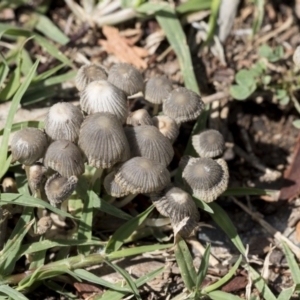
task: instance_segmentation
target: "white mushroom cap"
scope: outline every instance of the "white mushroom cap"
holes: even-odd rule
[[[171,161],[174,155],[174,151],[171,142],[165,136],[161,134],[157,128],[153,126],[142,125],[135,127],[126,127],[125,131],[130,147],[132,157],[137,156],[145,157],[159,162],[167,166]]]
[[[152,118],[152,119],[154,123],[154,126],[156,126],[162,134],[168,138],[171,142],[172,143],[175,141],[179,134],[179,127],[175,120],[165,115],[159,115]]]
[[[170,183],[170,175],[168,171],[165,166],[156,161],[154,161],[144,157],[134,157],[121,165],[117,172],[115,176],[115,180],[122,188],[130,193],[134,194],[143,193],[148,193],[155,192],[161,190]]]
[[[107,78],[107,73],[105,69],[105,68],[95,64],[91,64],[87,65],[84,65],[80,67],[76,76],[75,81],[76,88],[80,91],[82,91],[90,82],[100,80],[106,80]]]
[[[200,115],[204,108],[204,103],[201,99],[201,97],[194,92],[183,87],[179,87],[172,91],[167,99],[163,103],[163,110],[164,114],[174,119],[178,124],[189,121],[194,120]]]
[[[116,116],[120,122],[125,123],[128,114],[127,99],[125,93],[107,81],[103,80],[97,80],[99,81],[94,81],[88,84],[85,89],[81,92],[80,103],[82,110],[89,114],[100,112],[108,112]]]
[[[183,171],[182,176],[193,192],[195,196],[202,200],[206,202],[212,202],[227,189],[229,178],[227,163],[222,159],[214,160],[210,158],[190,158],[186,166]]]
[[[88,161],[89,165],[103,169],[111,167],[118,162],[124,161],[129,158],[129,146],[122,126],[116,116],[106,112],[97,113],[87,116],[81,127],[78,144],[84,153]]]
[[[45,119],[45,130],[48,136],[53,140],[68,140],[74,143],[76,143],[78,139],[80,127],[83,120],[83,116],[81,110],[77,107],[69,103],[64,102],[60,102],[53,105],[49,110],[47,115]]]
[[[108,81],[123,91],[124,91],[127,96],[130,96],[135,94],[141,91],[143,91],[144,87],[144,81],[141,73],[133,66],[129,64],[125,63],[118,63],[113,66],[109,71],[108,77]]]
[[[148,110],[143,109],[139,109],[137,110],[132,112],[128,115],[126,123],[128,125],[134,126],[147,125],[153,125],[153,122],[151,117],[147,111]]]

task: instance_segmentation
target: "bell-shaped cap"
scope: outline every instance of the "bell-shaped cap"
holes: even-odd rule
[[[88,164],[97,168],[101,168],[103,169],[111,167],[118,162],[124,161],[129,158],[129,146],[122,125],[117,118],[117,117],[109,113],[96,113],[91,115],[87,116],[81,127],[78,144],[84,153],[88,161]]]
[[[227,189],[229,178],[228,168],[225,160],[221,159],[214,160],[210,158],[190,158],[186,166],[183,171],[182,176],[196,197],[206,202],[211,202],[215,200],[221,194]]]
[[[107,81],[103,80],[97,80],[99,81],[94,81],[88,84],[86,88],[81,92],[80,103],[82,110],[89,114],[93,114],[99,112],[108,112],[116,116],[120,122],[125,123],[128,113],[127,100],[126,96],[123,91],[119,89],[112,84]]]
[[[144,82],[142,74],[133,66],[129,64],[125,63],[117,63],[109,70],[108,77],[108,81],[123,91],[124,91],[127,96],[130,96],[142,91],[143,91],[144,87]]]
[[[164,114],[174,119],[178,124],[189,121],[194,120],[200,115],[204,108],[204,103],[199,95],[194,92],[183,87],[180,87],[175,89],[171,92],[169,96],[163,103],[163,110]]]
[[[154,161],[144,157],[134,157],[121,165],[117,172],[115,176],[115,181],[126,191],[133,194],[146,193],[156,192],[161,190],[170,183],[170,175],[168,171],[165,166],[156,161]]]
[[[45,119],[45,130],[48,136],[53,140],[67,140],[76,143],[78,139],[80,127],[83,120],[83,116],[81,110],[75,106],[70,103],[65,102],[61,102],[53,105],[49,110],[47,115]]]
[[[46,177],[47,169],[42,163],[38,162],[30,166],[28,172],[28,182],[32,190],[33,189],[35,191],[41,188],[45,182],[46,181]]]
[[[42,219],[41,217],[37,223],[37,234],[42,235],[46,233],[51,227],[53,223],[51,217],[49,216],[43,216]]]
[[[54,170],[64,177],[78,176],[84,173],[84,162],[81,151],[76,145],[69,141],[65,140],[58,140],[51,143],[46,152],[44,159],[44,165]]]
[[[31,165],[43,157],[48,146],[47,138],[44,132],[36,128],[32,128],[28,127],[20,130],[15,133],[13,137],[11,142],[11,146],[12,158],[11,163],[18,161],[25,165]]]
[[[163,135],[169,139],[172,144],[173,144],[179,134],[179,127],[175,120],[165,115],[159,115],[152,118],[152,119],[154,123],[154,127],[155,125]]]
[[[199,134],[195,135],[192,136],[192,144],[194,148],[201,158],[202,157],[207,157],[212,158],[220,155],[224,152],[225,144],[224,139],[222,135],[219,131],[213,129],[209,129],[204,131]]]
[[[172,85],[171,81],[165,76],[156,76],[151,78],[146,82],[145,87],[145,91],[144,95],[146,100],[154,104],[162,104],[164,100],[166,100],[169,96],[169,95],[173,88]]]
[[[80,67],[76,76],[75,81],[76,88],[80,91],[82,91],[90,82],[100,80],[106,80],[107,78],[107,73],[105,69],[105,68],[95,64],[87,64],[89,65],[84,65]]]
[[[174,155],[174,151],[171,142],[165,136],[160,133],[158,129],[154,126],[141,125],[136,127],[126,127],[125,131],[130,147],[132,157],[138,156],[145,157],[157,161],[166,166],[170,163]]]
[[[130,192],[121,187],[115,180],[116,169],[115,171],[110,172],[104,179],[103,185],[107,193],[112,196],[118,198],[128,195]]]
[[[153,122],[151,117],[147,111],[148,110],[143,109],[139,109],[137,110],[132,112],[128,115],[126,123],[128,125],[134,126],[147,125],[153,125]]]
[[[68,178],[64,177],[63,177],[58,173],[56,173],[49,177],[45,185],[45,192],[48,199],[51,205],[57,207],[64,201],[68,199],[77,187],[78,178],[76,176],[72,176]]]

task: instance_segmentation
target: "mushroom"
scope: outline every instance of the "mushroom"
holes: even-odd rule
[[[124,190],[115,180],[116,169],[105,176],[103,184],[105,189],[108,194],[114,197],[120,198],[121,197],[128,195],[130,192]]]
[[[159,115],[152,118],[154,124],[164,136],[168,138],[172,144],[173,144],[179,134],[179,127],[175,120],[165,115]]]
[[[200,115],[204,108],[204,103],[201,99],[201,97],[194,92],[183,87],[179,87],[172,91],[167,99],[163,103],[163,110],[164,114],[172,118],[179,124],[183,122],[194,120]]]
[[[37,223],[37,234],[42,235],[46,233],[51,227],[53,223],[51,217],[49,216],[42,216]]]
[[[194,148],[201,158],[202,157],[207,157],[212,158],[220,155],[224,152],[225,144],[224,139],[222,135],[219,131],[213,129],[209,129],[204,131],[199,134],[195,135],[192,136],[192,144]]]
[[[36,192],[38,190],[42,187],[46,180],[46,177],[47,169],[42,163],[38,162],[36,163],[35,163],[28,168],[28,183],[31,189]]]
[[[169,140],[165,136],[161,134],[157,128],[153,126],[142,125],[135,127],[126,127],[125,131],[130,147],[132,157],[136,156],[140,156],[148,158],[159,162],[166,166],[170,163],[173,157],[174,153],[173,147]]]
[[[124,91],[127,96],[130,96],[135,94],[141,91],[143,91],[144,87],[144,81],[141,73],[133,66],[129,64],[125,63],[118,63],[113,66],[109,71],[108,77],[108,81],[123,91]]]
[[[127,118],[126,124],[129,125],[133,126],[148,125],[153,125],[153,122],[151,117],[147,111],[148,110],[142,109],[140,109],[130,113]]]
[[[45,192],[47,197],[49,201],[52,206],[57,207],[64,201],[68,199],[77,187],[78,178],[76,176],[72,176],[68,178],[64,177],[62,177],[59,173],[55,173],[48,179],[45,185]]]
[[[105,112],[101,113],[97,113],[87,116],[81,127],[78,144],[84,153],[88,161],[89,165],[103,169],[111,167],[118,162],[124,161],[129,158],[129,146],[123,128],[121,124],[115,115]]]
[[[168,171],[165,166],[156,161],[154,161],[144,157],[134,157],[121,165],[117,172],[115,176],[115,180],[125,191],[133,194],[144,193],[148,193],[155,192],[161,190],[170,183],[170,175]]]
[[[78,176],[84,173],[84,162],[81,151],[76,145],[69,141],[65,140],[58,140],[51,143],[46,152],[44,159],[44,166],[49,167],[57,172],[62,176],[68,178],[72,176]]]
[[[182,176],[196,197],[206,202],[212,202],[221,194],[227,189],[229,177],[228,168],[225,160],[221,159],[214,160],[210,158],[190,158],[186,166],[183,171]]]
[[[80,127],[83,121],[83,117],[82,113],[80,109],[70,103],[62,102],[53,105],[49,110],[47,115],[45,119],[45,130],[48,136],[53,140],[67,140],[76,143],[78,139]]]
[[[100,112],[108,112],[115,115],[121,123],[125,123],[128,113],[127,100],[126,96],[123,91],[119,89],[112,84],[107,81],[103,80],[97,80],[99,81],[94,81],[88,84],[85,89],[81,92],[80,103],[82,110],[89,114]]]
[[[80,67],[76,76],[75,81],[76,88],[80,91],[82,91],[90,82],[100,80],[106,80],[107,78],[107,73],[105,69],[105,68],[95,64],[87,64],[89,65],[84,65]]]
[[[46,150],[48,145],[48,141],[44,132],[36,128],[32,128],[28,127],[20,130],[15,133],[13,137],[11,142],[11,146],[12,158],[11,163],[18,161],[23,164],[28,166],[34,163],[44,156]]]

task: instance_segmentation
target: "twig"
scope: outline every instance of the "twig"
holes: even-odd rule
[[[201,99],[203,100],[205,104],[208,104],[215,101],[218,101],[230,96],[229,92],[225,91],[221,92],[218,92],[212,95],[206,96]]]

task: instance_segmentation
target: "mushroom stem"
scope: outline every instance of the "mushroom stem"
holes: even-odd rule
[[[94,184],[95,184],[96,180],[102,176],[103,170],[102,168],[97,168],[92,178],[90,183],[90,187],[93,188]]]
[[[123,199],[120,201],[115,203],[115,205],[117,208],[121,208],[125,206],[133,200],[137,195],[138,194],[130,194],[128,195]]]
[[[160,106],[160,104],[154,104],[153,109],[153,116],[159,115],[158,114]]]

